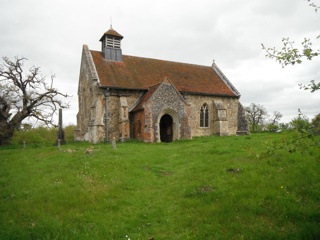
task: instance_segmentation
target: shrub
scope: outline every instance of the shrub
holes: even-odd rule
[[[57,128],[38,127],[36,128],[25,128],[25,126],[22,130],[15,131],[14,135],[11,140],[12,145],[13,144],[23,144],[24,141],[28,144],[51,144],[55,143],[57,135]],[[73,142],[74,138],[74,130],[75,126],[73,125],[69,125],[64,128],[65,136],[65,140],[68,142]]]
[[[278,130],[279,129],[278,125],[274,124],[270,123],[272,124],[268,124],[267,127],[267,128],[269,132],[274,132]]]
[[[307,118],[301,117],[301,115],[300,115],[296,118],[295,118],[290,122],[293,129],[300,131],[304,131],[309,130],[311,125],[310,124],[310,123]]]
[[[64,128],[65,139],[67,143],[69,142],[73,142],[74,140],[74,130],[76,126],[72,124],[69,125]]]

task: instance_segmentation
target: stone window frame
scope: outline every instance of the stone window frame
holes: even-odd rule
[[[199,114],[200,120],[200,128],[208,128],[209,126],[209,108],[207,103],[205,103],[201,106],[200,111],[200,116]]]

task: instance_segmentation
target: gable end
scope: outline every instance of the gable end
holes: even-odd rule
[[[219,76],[223,81],[235,95],[239,98],[241,95],[240,93],[229,80],[218,67],[215,63],[214,60],[212,66],[213,69]]]

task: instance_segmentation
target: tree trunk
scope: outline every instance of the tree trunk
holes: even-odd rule
[[[13,136],[15,130],[19,128],[22,120],[23,120],[22,116],[20,112],[19,112],[8,122],[6,118],[2,117],[0,117],[0,145],[5,145],[10,144],[11,139]]]
[[[0,121],[0,145],[5,145],[9,144],[12,137],[14,133],[14,127],[9,123],[5,121]]]

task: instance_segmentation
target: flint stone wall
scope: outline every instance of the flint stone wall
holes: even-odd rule
[[[215,110],[214,102],[219,101],[223,103],[226,108],[227,128],[222,131],[227,132],[227,135],[235,135],[237,131],[238,113],[238,107],[239,99],[235,98],[209,96],[191,95],[187,95],[187,101],[190,106],[191,113],[189,119],[190,124],[192,131],[192,136],[201,136],[220,135],[218,131],[217,125],[218,117],[217,113]],[[200,127],[200,112],[201,108],[205,103],[208,105],[209,119],[209,127]]]
[[[173,140],[184,138],[191,139],[191,132],[188,117],[188,107],[180,95],[171,84],[163,83],[157,90],[153,95],[148,103],[148,107],[147,109],[152,117],[152,122],[150,122],[150,125],[153,130],[153,140],[160,143],[160,135],[159,122],[161,117],[165,114],[169,114],[173,119],[174,126],[173,135]],[[146,112],[147,115],[150,114]]]

